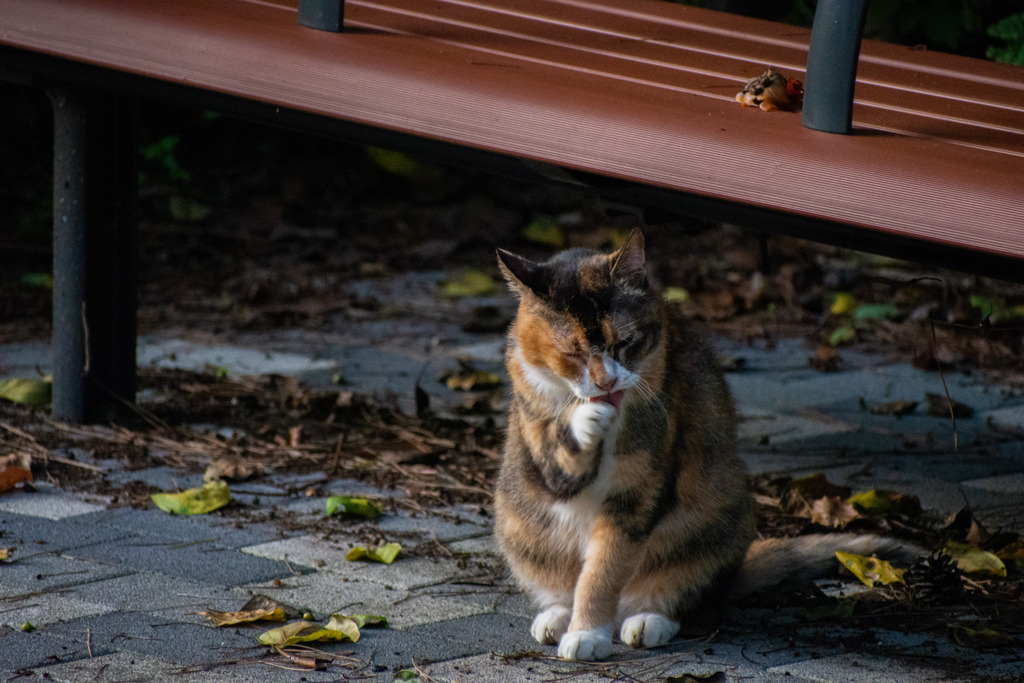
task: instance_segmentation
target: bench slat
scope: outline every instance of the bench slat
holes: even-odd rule
[[[804,130],[797,114],[743,109],[732,100],[743,82],[771,63],[799,78],[810,31],[666,3],[613,0],[594,5],[576,0],[347,1],[345,34],[319,32],[297,26],[294,1],[174,0],[127,3],[122,0],[5,0],[0,10],[0,43],[313,113],[554,164],[588,173],[1017,258],[1024,258],[1024,69],[864,41],[851,137]]]

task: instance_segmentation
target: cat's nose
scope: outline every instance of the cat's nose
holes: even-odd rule
[[[610,393],[612,389],[616,383],[616,377],[606,376],[602,381],[594,380],[594,384],[601,392],[606,393]]]

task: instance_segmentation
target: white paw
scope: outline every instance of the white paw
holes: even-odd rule
[[[583,450],[590,450],[596,447],[605,436],[617,412],[616,408],[608,403],[595,401],[581,404],[577,406],[571,420],[571,429],[573,435]]]
[[[588,661],[606,659],[610,653],[612,647],[611,632],[611,625],[590,630],[572,631],[565,633],[560,640],[558,651],[558,656],[566,659]]]
[[[531,627],[531,634],[539,643],[552,645],[557,644],[562,636],[566,631],[571,618],[571,610],[563,606],[555,606],[547,609],[536,616]]]
[[[622,642],[633,647],[652,647],[664,644],[677,634],[680,628],[680,624],[658,613],[641,613],[625,619],[620,630],[620,638]]]

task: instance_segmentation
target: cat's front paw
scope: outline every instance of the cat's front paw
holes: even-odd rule
[[[659,646],[669,641],[680,630],[680,624],[658,613],[641,613],[625,619],[620,630],[620,638],[622,642],[635,648]]]
[[[571,610],[563,606],[555,606],[547,609],[536,616],[531,627],[531,634],[539,643],[552,645],[557,644],[567,630],[571,617]]]
[[[586,661],[601,660],[607,658],[612,649],[611,626],[589,630],[571,631],[565,633],[560,640],[558,651],[558,656],[565,659]]]
[[[593,401],[577,405],[571,421],[571,427],[572,433],[582,450],[591,450],[597,446],[607,433],[618,410],[612,405],[604,402]]]

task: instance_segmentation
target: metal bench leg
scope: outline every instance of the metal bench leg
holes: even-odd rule
[[[816,130],[841,134],[851,133],[853,97],[860,47],[869,0],[819,0],[815,12],[808,55],[802,116],[802,126]]]
[[[79,422],[105,417],[114,407],[134,402],[136,378],[135,357],[137,316],[136,277],[137,226],[136,211],[137,184],[134,99],[118,95],[60,88],[48,91],[54,108],[54,283],[53,306],[53,414],[60,419]]]

